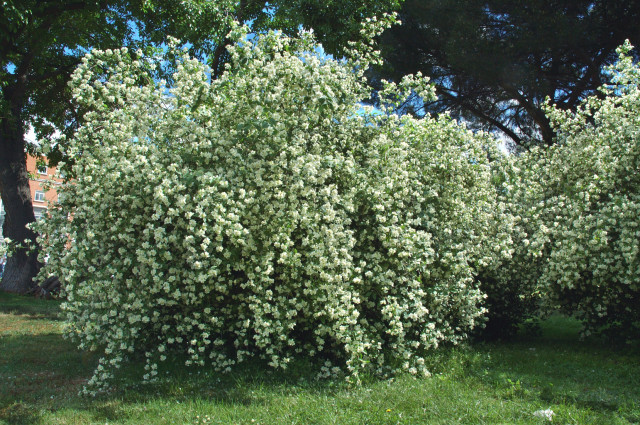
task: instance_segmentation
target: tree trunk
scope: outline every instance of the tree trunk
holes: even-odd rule
[[[0,290],[18,293],[26,293],[36,285],[33,279],[39,270],[40,265],[37,259],[36,238],[36,233],[27,228],[27,224],[35,221],[26,166],[24,128],[21,118],[22,105],[9,95],[9,90],[5,90],[5,99],[10,101],[11,108],[4,109],[9,113],[2,116],[0,126],[0,193],[5,212],[5,219],[2,231],[5,237],[15,242],[33,246],[31,252],[25,248],[18,249],[8,258],[2,280],[0,284]]]

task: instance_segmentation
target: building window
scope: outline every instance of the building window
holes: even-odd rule
[[[48,172],[48,167],[46,165],[42,165],[37,167],[38,173],[41,174],[46,175]]]
[[[42,191],[36,191],[35,193],[34,200],[40,202],[44,202],[45,200],[45,193]]]
[[[40,220],[43,216],[45,214],[46,208],[34,208],[34,215],[36,220]]]

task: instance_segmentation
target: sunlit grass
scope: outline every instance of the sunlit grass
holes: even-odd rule
[[[440,350],[428,358],[433,376],[425,380],[402,375],[386,380],[369,377],[361,387],[350,387],[342,381],[319,381],[315,379],[314,365],[301,359],[285,372],[271,370],[256,360],[229,374],[219,375],[208,369],[186,368],[176,362],[162,370],[159,383],[140,385],[137,380],[142,374],[140,363],[132,362],[122,371],[113,392],[99,398],[83,398],[76,394],[90,376],[97,360],[94,355],[80,352],[61,336],[62,328],[57,302],[40,300],[0,294],[0,423],[13,424],[366,424],[542,424],[550,421],[533,415],[535,411],[550,409],[554,412],[553,424],[631,424],[640,422],[640,354],[637,347],[617,347],[595,340],[582,342],[578,338],[579,324],[571,319],[555,316],[543,322],[541,335],[522,334],[514,341],[478,344]]]

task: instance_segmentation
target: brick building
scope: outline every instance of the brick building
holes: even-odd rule
[[[56,186],[61,185],[61,180],[55,177],[56,167],[48,167],[46,158],[42,157],[41,160],[28,154],[27,159],[27,168],[30,178],[29,183],[35,218],[38,219],[45,214],[48,207],[48,202],[57,200],[57,195]],[[4,222],[5,210],[0,199],[0,243],[3,239],[1,228]],[[46,181],[52,182],[52,187],[47,191],[43,186]]]

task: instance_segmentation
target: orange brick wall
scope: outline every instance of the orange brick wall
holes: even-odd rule
[[[56,167],[47,167],[47,174],[41,174],[37,167],[37,158],[29,155],[27,157],[27,170],[30,175],[30,183],[31,196],[34,208],[47,208],[47,201],[57,201],[57,196],[56,185],[60,184],[62,180],[54,178]],[[45,192],[45,201],[36,201],[35,198],[36,191],[41,191]],[[53,181],[52,187],[47,191],[44,190],[43,185],[44,181]],[[42,160],[46,165],[47,161],[43,156]]]

